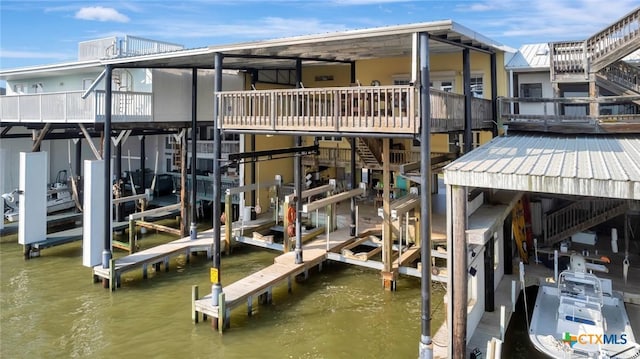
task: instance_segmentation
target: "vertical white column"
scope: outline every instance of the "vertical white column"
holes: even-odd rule
[[[84,206],[83,219],[83,265],[87,267],[92,267],[102,263],[102,253],[104,242],[105,223],[104,222],[105,201],[104,190],[105,182],[108,178],[104,170],[104,164],[102,160],[98,161],[84,160],[84,191],[83,202]]]
[[[19,228],[18,240],[19,244],[26,245],[46,240],[47,193],[47,180],[48,176],[44,172],[47,167],[47,152],[20,152],[20,168],[19,189],[21,192],[19,195]]]
[[[0,176],[0,194],[5,193],[4,184],[4,178],[6,175],[8,170],[6,166],[5,159],[5,150],[1,148],[0,149],[0,169],[2,169],[2,173]],[[4,230],[4,218],[3,216],[4,215],[0,216],[0,230]],[[4,198],[0,197],[0,207],[4,214]]]

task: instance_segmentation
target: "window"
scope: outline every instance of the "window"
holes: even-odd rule
[[[21,83],[19,84],[14,84],[13,86],[13,90],[15,94],[24,94],[25,92],[25,84]]]
[[[432,80],[434,81],[430,82],[430,87],[439,90],[446,92],[452,92],[454,87],[454,81],[452,80]]]
[[[483,98],[483,77],[481,76],[472,76],[470,79],[472,96],[478,98]]]
[[[342,137],[340,136],[321,136],[317,138],[319,139],[317,140],[324,141],[342,141]]]
[[[541,98],[543,97],[542,92],[542,84],[540,83],[531,83],[527,84],[521,84],[520,87],[520,96],[524,98]]]

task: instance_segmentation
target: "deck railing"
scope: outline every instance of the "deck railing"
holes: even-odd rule
[[[603,69],[602,74],[606,79],[619,85],[620,86],[625,87],[634,91],[640,94],[640,70],[623,62],[617,62],[608,66]]]
[[[351,162],[351,148],[342,148],[320,147],[317,155],[308,155],[303,157],[303,163],[306,165],[310,165],[317,160],[319,165],[345,165]],[[390,163],[393,165],[397,165],[419,161],[421,154],[419,150],[406,150],[390,149]],[[356,157],[356,160],[362,167],[363,163],[360,158]]]
[[[105,91],[98,90],[83,100],[82,96],[83,91],[31,94],[0,96],[0,121],[9,122],[40,123],[44,122],[59,123],[82,123],[103,122],[105,118]],[[112,122],[148,122],[153,120],[153,114],[152,97],[151,93],[113,91],[112,96]]]
[[[587,133],[610,132],[625,132],[640,133],[640,117],[637,106],[632,103],[640,101],[640,95],[634,96],[610,96],[593,98],[585,97],[563,98],[498,98],[499,117],[504,124],[513,129],[558,132],[583,132]],[[601,113],[595,114],[589,114],[590,104],[598,104]],[[515,105],[519,105],[520,111],[515,111]],[[526,112],[523,105],[527,105]]]
[[[584,73],[586,79],[589,72],[597,72],[606,66],[616,61],[636,49],[640,39],[640,8],[637,8],[614,23],[584,41],[557,42],[550,44],[551,54],[551,62],[552,80],[558,80],[557,76],[565,74],[574,75]]]
[[[346,132],[415,133],[419,131],[419,104],[416,87],[411,86],[362,86],[313,89],[242,91],[221,92],[218,96],[221,103],[223,128],[231,129],[291,131]],[[464,129],[464,96],[431,89],[432,132],[444,132]],[[472,103],[472,114],[474,129],[489,128],[492,120],[491,101],[473,98]]]

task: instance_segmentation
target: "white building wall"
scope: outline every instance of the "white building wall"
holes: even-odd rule
[[[172,69],[155,69],[153,73],[153,90],[154,122],[191,121],[192,93],[192,70]],[[198,70],[198,103],[197,120],[211,122],[213,118],[213,104],[214,70]],[[243,76],[229,73],[223,74],[222,87],[224,91],[242,90],[244,86]]]
[[[520,87],[522,84],[541,83],[542,85],[542,97],[547,98],[553,98],[553,91],[550,79],[550,75],[549,72],[536,72],[534,73],[522,73],[518,74],[518,83]],[[545,104],[539,103],[520,103],[520,114],[526,114],[543,115],[545,112],[545,105],[548,116],[554,114],[553,104],[549,103]],[[522,93],[519,93],[519,97],[522,97]]]

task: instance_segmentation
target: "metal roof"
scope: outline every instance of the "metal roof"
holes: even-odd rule
[[[211,46],[203,48],[182,50],[165,53],[100,60],[102,65],[109,64],[120,67],[194,67],[209,68],[213,67],[213,53],[221,53],[225,55],[223,66],[228,69],[258,69],[295,68],[295,58],[302,58],[305,65],[324,63],[328,61],[347,62],[368,59],[411,56],[412,52],[413,33],[428,32],[431,38],[429,44],[431,53],[447,53],[461,51],[462,47],[456,45],[472,47],[481,51],[498,52],[502,51],[515,52],[514,50],[450,20],[428,22],[309,35],[270,40]],[[0,78],[8,79],[15,76],[52,71],[47,65],[38,67],[0,71]]]
[[[536,44],[531,44],[523,45],[506,65],[505,68],[508,70],[530,70],[534,71],[539,70],[548,70],[550,66],[549,43],[538,43]]]
[[[539,134],[516,134],[496,138],[467,154],[445,167],[445,184],[522,191],[640,200],[640,138],[636,135],[561,135]]]

